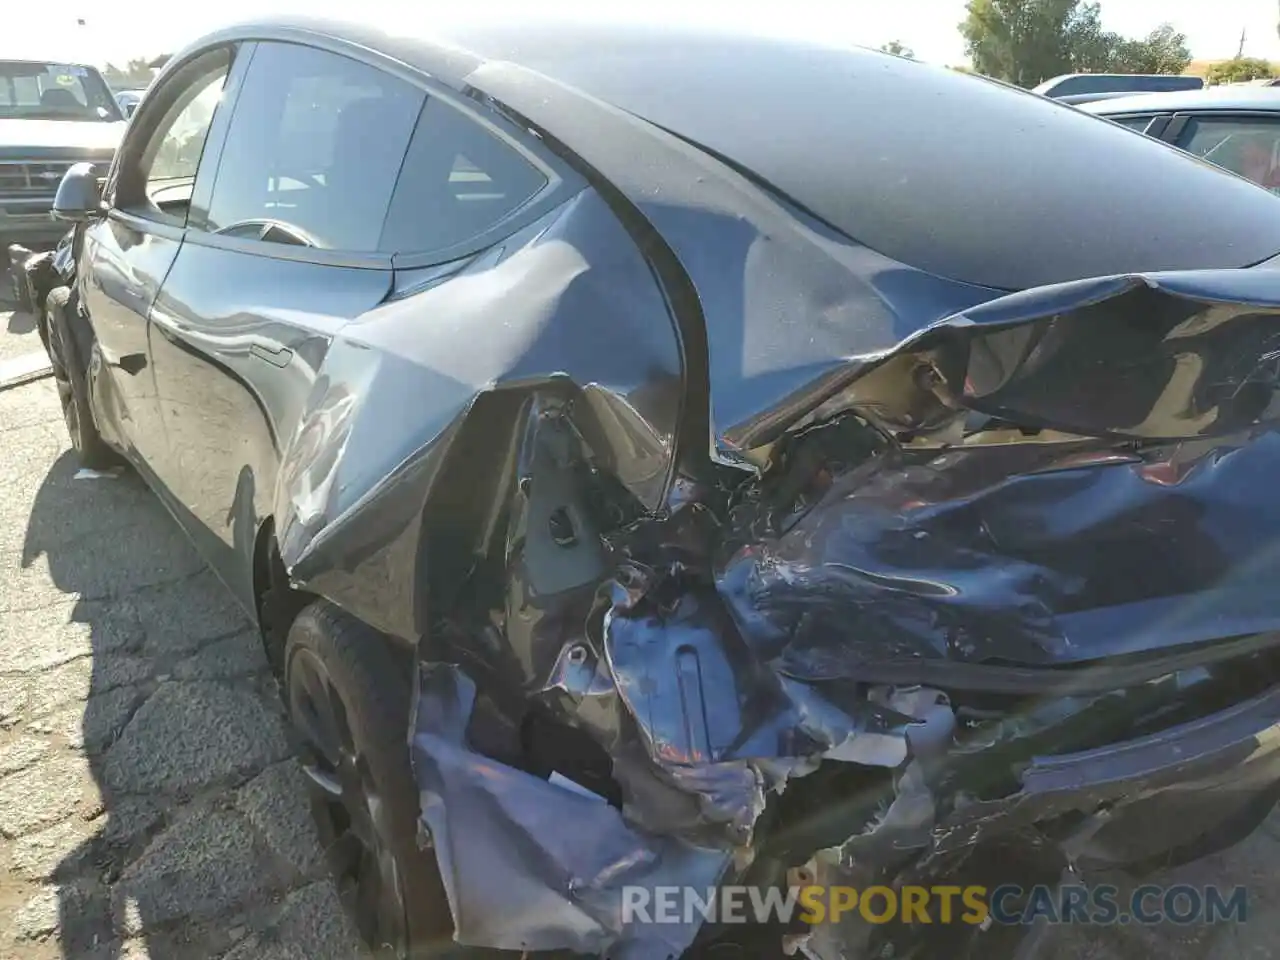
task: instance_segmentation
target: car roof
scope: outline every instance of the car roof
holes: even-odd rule
[[[9,56],[0,51],[0,62],[35,63],[63,65],[81,67],[98,71],[97,67],[87,60],[73,57],[67,58],[64,51],[61,57],[51,51],[49,56],[33,55],[32,51],[24,49],[21,55],[16,55]]]
[[[1096,101],[1131,97],[1135,96],[1135,91],[1128,90],[1126,91],[1098,91],[1087,93],[1069,94],[1053,98],[1061,103],[1076,105]]]
[[[541,96],[554,100],[556,82],[648,123],[633,125],[636,137],[672,133],[728,163],[762,181],[842,233],[885,256],[944,278],[998,289],[1017,289],[1114,272],[1244,266],[1280,252],[1280,218],[1268,204],[1280,202],[1257,187],[1050,99],[940,67],[860,48],[683,25],[549,19],[439,22],[431,11],[408,8],[384,22],[349,22],[280,16],[223,30],[195,46],[234,39],[316,37],[373,51],[459,87],[483,86],[482,67],[513,63],[551,81]],[[611,179],[633,159],[622,145],[612,152]]]
[[[1225,85],[1196,90],[1143,93],[1078,105],[1079,110],[1104,115],[1137,112],[1171,112],[1197,110],[1227,110],[1280,111],[1280,88],[1263,87],[1248,85]]]
[[[1203,78],[1194,76],[1175,74],[1159,74],[1145,73],[1141,74],[1125,73],[1093,73],[1085,72],[1065,74],[1048,79],[1031,88],[1032,92],[1044,94],[1066,81],[1082,78],[1105,80],[1120,80],[1129,81],[1153,79],[1166,80],[1170,79],[1184,82],[1188,84],[1198,83],[1203,85]],[[1183,89],[1197,89],[1190,86]]]

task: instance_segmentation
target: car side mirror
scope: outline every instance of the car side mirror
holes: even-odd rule
[[[53,216],[60,220],[79,223],[100,217],[104,211],[94,164],[87,162],[73,164],[65,173],[58,187],[53,205]]]
[[[138,105],[136,102],[127,104],[124,108],[124,113],[127,118],[131,118]]]

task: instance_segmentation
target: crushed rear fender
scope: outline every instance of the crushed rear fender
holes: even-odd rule
[[[1275,649],[1280,641],[1277,374],[1280,370],[1280,275],[1266,269],[1099,278],[1003,296],[924,328],[889,350],[840,359],[707,444],[705,467],[688,475],[675,455],[685,383],[681,334],[646,265],[590,190],[495,253],[458,265],[451,279],[387,304],[339,333],[287,454],[277,497],[282,557],[293,579],[386,631],[417,642],[423,664],[411,737],[424,826],[440,858],[461,943],[668,957],[711,935],[697,925],[637,925],[623,920],[623,887],[706,886],[729,880],[776,885],[817,855],[895,883],[927,864],[959,864],[1001,836],[1032,831],[1049,859],[1067,856],[1061,818],[1178,794],[1182,779],[1216,791],[1247,764],[1256,793],[1274,787]],[[1189,849],[1216,824],[1163,817],[1153,848]]]

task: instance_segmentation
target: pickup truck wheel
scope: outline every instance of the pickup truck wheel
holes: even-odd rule
[[[451,915],[434,854],[418,848],[418,795],[411,771],[407,743],[413,664],[411,655],[400,657],[380,634],[323,600],[303,608],[289,629],[284,656],[286,705],[300,741],[304,767],[311,784],[313,814],[342,900],[367,945],[382,956],[415,957],[454,952]]]
[[[96,427],[88,397],[87,364],[82,360],[69,327],[69,318],[75,308],[75,294],[69,287],[61,286],[49,291],[45,306],[45,323],[48,339],[48,352],[64,419],[72,445],[83,467],[100,470],[116,466],[122,462],[120,456],[105,443]]]

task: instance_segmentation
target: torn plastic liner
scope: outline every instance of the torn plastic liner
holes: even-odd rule
[[[714,888],[732,859],[730,851],[695,848],[678,840],[643,834],[629,827],[616,809],[599,799],[502,764],[469,750],[464,739],[475,696],[475,685],[455,667],[427,664],[422,668],[411,750],[420,787],[422,816],[429,829],[455,923],[456,942],[512,950],[569,949],[579,953],[648,958],[678,956],[695,938],[697,923],[644,923],[630,917],[623,901],[625,887],[649,889],[682,885],[699,891]]]

